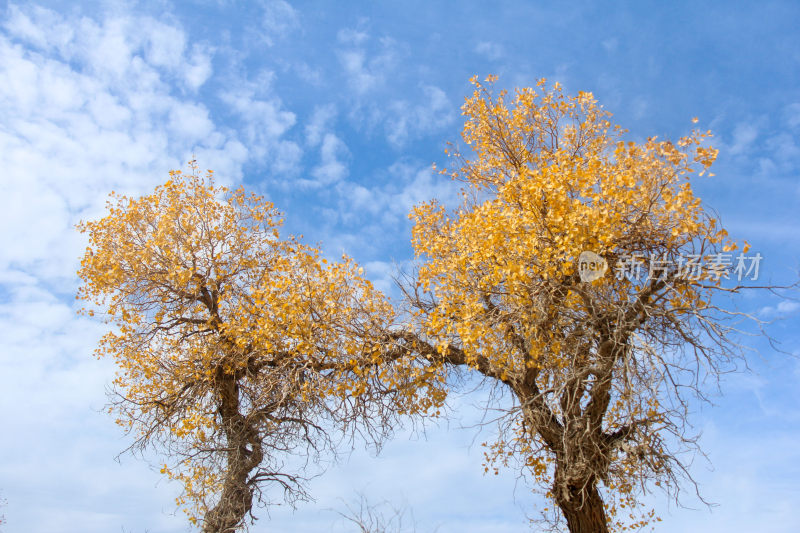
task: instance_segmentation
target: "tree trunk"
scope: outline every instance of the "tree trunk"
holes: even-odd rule
[[[570,533],[609,533],[607,519],[602,498],[596,486],[591,485],[584,487],[566,487],[566,490],[556,490],[556,502],[565,516]]]
[[[242,524],[245,517],[252,507],[253,494],[251,489],[247,484],[247,475],[242,476],[231,473],[226,480],[223,489],[220,499],[216,506],[206,513],[203,525],[202,533],[235,533]]]
[[[263,452],[258,430],[240,413],[239,394],[238,386],[234,377],[219,372],[217,381],[219,401],[219,410],[228,445],[226,474],[220,499],[214,507],[205,514],[202,533],[234,533],[242,526],[248,512],[252,509],[253,499],[253,488],[249,478],[250,473],[259,466],[263,458]]]

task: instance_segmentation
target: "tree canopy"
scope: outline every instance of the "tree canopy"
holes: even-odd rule
[[[734,244],[692,191],[691,178],[706,173],[718,153],[705,142],[711,133],[695,131],[675,142],[650,138],[643,142],[623,141],[624,133],[588,92],[565,96],[558,84],[548,89],[543,79],[536,87],[493,93],[491,76],[485,84],[474,78],[475,92],[461,108],[466,118],[462,136],[471,153],[450,149],[456,167],[440,172],[464,183],[461,205],[448,209],[435,200],[416,206],[411,214],[414,224],[412,242],[420,263],[418,275],[406,292],[415,311],[415,325],[395,337],[408,348],[450,364],[442,368],[467,367],[510,394],[515,402],[502,419],[500,440],[487,446],[489,463],[517,460],[557,505],[571,532],[594,532],[641,527],[653,513],[635,514],[639,494],[655,485],[674,490],[687,470],[677,453],[695,440],[685,431],[689,397],[703,392],[698,383],[728,366],[739,351],[729,339],[731,315],[713,304],[714,293],[739,291],[739,286],[726,287]],[[596,264],[582,264],[582,257],[591,257]]]
[[[289,500],[305,496],[302,474],[285,466],[287,456],[315,457],[358,433],[377,444],[405,414],[435,415],[461,372],[473,372],[505,395],[498,439],[486,444],[486,470],[515,462],[555,505],[548,514],[555,526],[582,533],[637,529],[658,518],[640,504],[640,496],[658,486],[673,495],[690,476],[682,451],[699,450],[687,423],[691,401],[704,398],[704,381],[732,367],[742,352],[732,339],[739,320],[749,317],[720,306],[718,297],[745,289],[743,278],[757,276],[760,257],[740,249],[691,189],[694,177],[706,174],[718,154],[708,143],[710,132],[696,130],[674,142],[654,138],[631,142],[589,92],[566,96],[558,84],[495,92],[491,76],[484,83],[474,78],[475,91],[462,108],[466,119],[462,137],[470,151],[449,150],[456,165],[440,174],[463,182],[461,203],[448,208],[435,199],[413,207],[412,241],[419,269],[403,287],[407,306],[402,312],[371,285],[351,258],[330,262],[315,248],[279,234],[281,214],[263,198],[214,185],[212,174],[174,172],[154,193],[137,199],[113,194],[105,218],[78,225],[90,239],[79,274],[84,281],[78,296],[101,311],[114,328],[100,342],[96,355],[113,357],[118,364],[112,407],[121,425],[136,436],[135,447],[158,446],[171,460],[161,472],[184,483],[182,498],[191,520],[210,533],[239,529],[267,486],[281,486]]]
[[[99,308],[113,327],[98,346],[97,355],[113,357],[118,367],[111,410],[117,413],[118,423],[135,436],[137,448],[155,445],[171,460],[160,471],[182,482],[185,490],[177,503],[184,505],[192,523],[201,523],[205,532],[231,531],[242,526],[255,501],[263,499],[262,487],[281,486],[289,500],[304,496],[303,474],[284,465],[291,454],[307,460],[325,451],[335,451],[340,440],[356,432],[376,442],[389,433],[396,413],[422,411],[443,396],[432,382],[406,387],[420,380],[421,370],[400,357],[381,365],[385,353],[377,342],[393,319],[393,309],[349,258],[329,263],[317,249],[280,237],[281,214],[263,198],[214,185],[211,172],[202,178],[194,165],[190,174],[172,171],[169,180],[149,195],[136,199],[113,194],[105,218],[79,224],[90,240],[79,273],[84,282],[78,297],[92,304],[85,312]]]

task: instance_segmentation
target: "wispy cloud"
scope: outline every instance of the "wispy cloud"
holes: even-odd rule
[[[335,118],[337,114],[336,106],[333,104],[325,104],[327,105],[316,106],[310,119],[305,128],[306,141],[309,146],[316,147],[322,142],[323,136],[331,127],[331,123]]]
[[[425,86],[421,88],[422,96],[414,103],[404,100],[396,100],[389,105],[386,121],[386,135],[389,142],[396,146],[401,147],[411,139],[419,137],[442,130],[453,123],[456,115],[454,107],[443,90],[434,86]]]
[[[756,125],[751,123],[739,123],[733,131],[733,138],[728,151],[735,156],[742,153],[749,149],[758,136],[758,129]]]
[[[673,26],[651,7],[598,11],[559,7],[532,9],[522,1],[503,11],[482,3],[460,11],[435,6],[421,15],[400,4],[340,4],[312,9],[281,0],[240,3],[223,0],[187,5],[168,1],[154,4],[109,2],[59,4],[63,9],[20,2],[3,8],[0,30],[0,400],[4,440],[0,438],[0,479],[9,531],[104,533],[110,531],[183,531],[185,518],[173,515],[174,488],[140,461],[112,458],[129,444],[101,409],[114,365],[89,357],[103,326],[74,314],[75,268],[85,243],[72,226],[78,219],[99,216],[109,190],[136,195],[147,192],[195,154],[202,167],[214,168],[218,181],[246,184],[274,198],[288,221],[333,257],[343,250],[357,257],[377,286],[391,293],[395,266],[408,267],[411,256],[408,213],[412,206],[435,197],[449,207],[459,205],[459,184],[431,171],[430,161],[441,161],[441,142],[458,138],[459,107],[476,65],[495,64],[504,87],[529,85],[542,76],[565,84],[568,91],[592,90],[636,137],[684,131],[691,115],[712,118],[720,155],[716,179],[698,182],[704,200],[720,210],[732,235],[745,238],[765,255],[764,270],[796,276],[798,174],[800,170],[800,104],[791,78],[795,10],[780,2],[753,13],[670,7],[670,14],[684,14],[686,33],[676,41]],[[529,494],[512,472],[484,479],[472,433],[450,431],[429,425],[426,438],[400,432],[378,460],[361,450],[314,482],[316,502],[298,510],[276,509],[252,530],[328,531],[336,516],[319,509],[339,506],[354,490],[368,488],[377,500],[407,501],[424,531],[521,531],[531,510]],[[682,511],[663,515],[668,530],[724,531],[741,528],[789,532],[800,527],[793,509],[797,430],[795,417],[797,367],[764,367],[759,378],[738,384],[710,410],[706,446],[716,458],[713,476],[694,466],[707,485],[706,496],[723,504],[711,514]],[[797,301],[753,298],[746,303],[765,319],[786,325],[786,347],[796,343]],[[556,20],[532,33],[531,20]],[[457,503],[442,505],[446,494],[460,494]]]
[[[460,205],[459,184],[436,174],[430,166],[423,166],[397,161],[386,169],[385,175],[375,180],[377,184],[371,187],[353,183],[342,183],[340,212],[344,220],[363,220],[378,216],[384,228],[402,227],[403,240],[407,240],[408,216],[414,206],[435,198],[451,209]]]
[[[489,41],[480,41],[475,47],[475,52],[486,57],[487,59],[495,61],[502,58],[505,54],[503,46],[497,43]]]
[[[781,317],[786,317],[786,316],[794,313],[800,309],[800,302],[793,300],[784,300],[773,306],[764,306],[759,309],[759,315],[766,318]]]
[[[25,409],[3,411],[4,434],[15,436],[4,440],[0,470],[11,506],[5,514],[14,530],[109,531],[138,519],[135,509],[111,503],[144,498],[157,510],[172,499],[173,487],[152,488],[157,478],[143,463],[120,464],[88,458],[112,458],[122,450],[117,430],[98,411],[104,403],[103,389],[113,373],[110,361],[95,361],[89,356],[102,328],[100,324],[76,316],[73,301],[77,260],[85,243],[72,227],[79,218],[98,215],[110,190],[139,195],[165,179],[168,168],[181,168],[193,150],[226,179],[237,178],[250,154],[234,131],[217,125],[207,105],[192,97],[212,75],[212,46],[190,43],[183,28],[122,10],[97,18],[77,14],[65,15],[40,7],[10,5],[0,35],[0,161],[3,189],[0,199],[0,295],[0,334],[4,340],[0,356],[0,404],[17,406],[24,397]],[[160,530],[171,531],[184,520],[167,516],[155,519]]]
[[[263,72],[253,81],[239,78],[231,81],[234,87],[221,93],[220,98],[237,117],[241,134],[249,149],[251,157],[271,164],[273,170],[280,173],[296,172],[303,150],[296,142],[281,138],[294,125],[297,117],[294,113],[285,109],[280,99],[270,91],[273,76],[272,72]]]
[[[97,207],[101,195],[114,188],[130,191],[143,191],[159,178],[165,168],[179,167],[194,146],[196,152],[210,152],[210,159],[236,174],[235,167],[242,164],[244,155],[235,136],[216,129],[204,104],[174,97],[168,80],[175,79],[196,86],[198,78],[192,72],[187,77],[186,64],[197,60],[198,48],[187,49],[181,28],[165,27],[157,21],[120,15],[101,21],[84,18],[66,19],[40,7],[26,11],[12,5],[0,44],[0,80],[0,104],[5,125],[0,136],[0,160],[8,178],[1,206],[10,227],[18,228],[16,234],[3,233],[3,265],[38,265],[37,269],[60,269],[74,262],[76,241],[71,226],[75,215]],[[174,34],[175,40],[166,51],[157,51],[160,42],[152,32],[135,31],[153,24],[158,32]],[[53,253],[60,253],[62,263],[51,262]],[[226,163],[219,156],[222,150],[228,153]],[[27,241],[25,247],[13,244]]]
[[[338,39],[343,46],[338,53],[339,61],[344,69],[348,85],[357,95],[363,95],[381,86],[387,82],[390,73],[398,60],[398,51],[396,43],[393,38],[385,37],[378,39],[377,51],[373,53],[367,50],[366,45],[370,38],[367,32],[347,29],[339,32]]]
[[[276,39],[286,37],[291,31],[300,27],[300,15],[290,4],[283,0],[267,0],[263,2],[263,20],[262,25],[265,32],[263,36],[268,45],[273,45]]]
[[[326,186],[342,180],[347,176],[348,171],[347,166],[344,162],[349,153],[345,144],[335,134],[327,133],[322,138],[320,149],[320,164],[314,167],[311,172],[316,181],[312,183],[316,186]]]

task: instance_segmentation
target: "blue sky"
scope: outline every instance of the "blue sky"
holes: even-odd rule
[[[263,193],[286,213],[286,228],[334,256],[344,251],[355,257],[378,286],[392,293],[391,274],[411,259],[407,213],[413,204],[430,198],[453,199],[458,188],[430,173],[431,162],[443,163],[444,142],[459,140],[460,108],[472,75],[498,74],[501,87],[527,86],[544,77],[562,83],[568,92],[591,91],[633,138],[685,135],[694,116],[715,133],[720,154],[713,178],[697,181],[696,188],[734,237],[746,239],[765,257],[761,279],[777,284],[794,280],[800,261],[800,37],[800,4],[793,2],[692,2],[548,3],[344,3],[264,1],[243,3],[196,1],[7,3],[0,14],[0,471],[8,532],[178,532],[187,525],[172,503],[178,488],[164,481],[144,460],[116,455],[128,445],[109,416],[101,412],[114,366],[90,355],[103,327],[75,314],[76,267],[85,243],[72,227],[77,220],[101,215],[107,192],[146,193],[196,154],[200,167],[214,169],[219,180]],[[310,485],[317,502],[263,512],[253,531],[348,531],[335,512],[363,492],[374,502],[389,501],[412,511],[420,531],[497,532],[522,530],[536,501],[512,471],[483,477],[479,443],[491,436],[462,428],[476,421],[480,392],[453,400],[455,419],[427,426],[425,436],[401,431],[377,458],[359,449]],[[711,511],[687,494],[685,510],[652,497],[664,520],[658,531],[797,531],[800,467],[799,362],[757,340],[752,373],[727,376],[713,406],[698,406],[693,419],[711,463],[698,460],[691,467],[707,499],[720,504]],[[741,298],[740,309],[777,322],[771,330],[786,351],[797,354],[799,303],[768,295]]]

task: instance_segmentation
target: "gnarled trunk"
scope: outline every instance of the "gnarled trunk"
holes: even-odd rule
[[[240,413],[239,390],[234,376],[219,372],[217,378],[219,405],[223,429],[226,435],[228,445],[226,474],[219,502],[207,512],[203,522],[203,533],[234,533],[241,527],[246,516],[252,508],[253,500],[253,488],[249,478],[251,472],[259,466],[263,458],[262,444],[257,429]]]
[[[607,519],[602,498],[597,488],[593,483],[584,487],[567,486],[567,487],[555,487],[556,502],[565,516],[570,533],[608,533]]]
[[[239,529],[246,515],[252,507],[253,494],[252,489],[247,483],[247,472],[242,469],[237,469],[238,471],[229,473],[224,484],[220,499],[216,506],[205,515],[202,533],[234,533]]]

